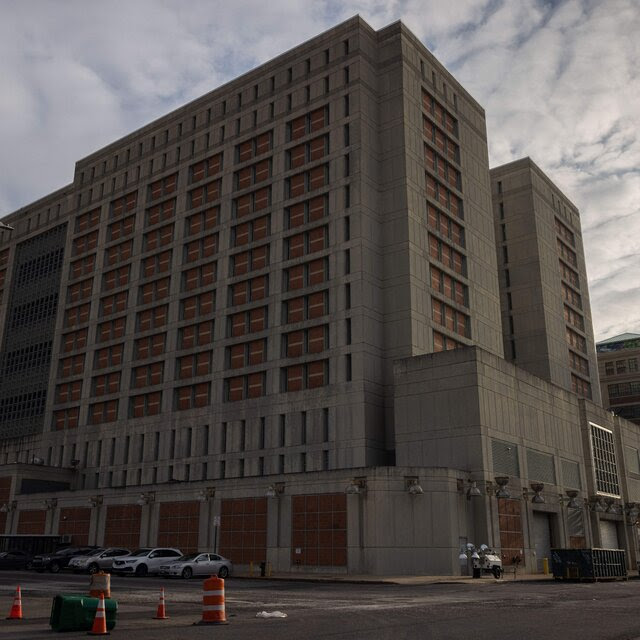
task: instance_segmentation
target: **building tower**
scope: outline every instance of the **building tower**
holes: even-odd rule
[[[505,358],[535,375],[601,404],[586,271],[579,213],[577,209],[531,159],[525,158],[491,170],[492,191],[499,270]]]

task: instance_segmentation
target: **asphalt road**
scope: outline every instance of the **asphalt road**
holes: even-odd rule
[[[119,605],[117,626],[112,633],[113,637],[135,635],[135,640],[220,638],[274,640],[290,639],[381,640],[394,639],[534,640],[547,639],[576,640],[623,640],[640,639],[640,581],[597,583],[520,582],[484,580],[466,584],[405,585],[325,583],[270,580],[230,579],[226,581],[226,602],[229,625],[222,627],[193,626],[201,617],[201,580],[182,581],[153,578],[113,577],[112,592]],[[88,576],[37,574],[30,572],[1,572],[0,577],[0,639],[33,640],[51,637],[48,621],[52,594],[86,591]],[[22,586],[25,621],[5,621],[17,583]],[[160,585],[165,587],[169,620],[153,621]],[[256,613],[263,610],[287,612],[287,619],[257,619]],[[64,633],[65,638],[87,637],[84,633]]]

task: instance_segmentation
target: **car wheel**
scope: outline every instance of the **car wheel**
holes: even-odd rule
[[[58,573],[60,570],[60,566],[58,562],[52,562],[49,568],[52,573]]]
[[[148,569],[147,565],[143,564],[141,564],[136,568],[135,572],[136,576],[141,577],[146,577],[148,574]]]
[[[223,579],[227,578],[229,574],[229,570],[227,566],[223,566],[219,569],[218,573],[218,577]]]
[[[184,579],[189,579],[192,577],[193,573],[192,569],[189,567],[187,567],[183,569],[182,574],[181,574]]]
[[[502,575],[502,568],[497,566],[494,566],[492,572],[494,576],[496,579],[500,579]]]
[[[89,575],[90,574],[94,574],[100,571],[100,568],[98,564],[96,563],[91,563],[88,568]]]

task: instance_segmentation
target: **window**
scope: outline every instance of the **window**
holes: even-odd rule
[[[156,249],[171,243],[173,239],[174,226],[173,223],[145,233],[143,237],[143,251],[148,251]]]
[[[128,291],[122,291],[122,292],[101,298],[100,303],[100,316],[102,317],[126,311],[128,298]]]
[[[94,272],[95,266],[95,254],[91,254],[87,256],[71,263],[70,268],[70,279],[74,279]]]
[[[69,429],[78,427],[79,411],[79,407],[72,407],[53,412],[53,429],[58,430]]]
[[[435,323],[445,327],[449,330],[465,337],[470,337],[470,319],[467,315],[432,297],[432,318]]]
[[[66,310],[65,315],[65,327],[71,328],[89,321],[90,304],[86,303]],[[26,309],[22,315],[24,322],[17,324],[15,318],[12,318],[12,327],[17,326],[21,326],[21,324],[28,324],[32,314],[35,318],[36,311],[31,311],[30,309]],[[14,308],[14,316],[18,315],[15,312],[21,309],[19,308]]]
[[[271,206],[271,187],[269,186],[241,196],[232,201],[232,210],[234,218],[239,218],[252,213],[258,212]]]
[[[286,151],[286,169],[294,169],[300,167],[307,163],[320,159],[329,153],[329,136],[325,135],[313,139],[310,141],[299,145]]]
[[[90,424],[97,424],[117,421],[118,404],[118,400],[110,400],[110,401],[91,404],[89,408],[89,420]]]
[[[166,277],[141,285],[138,289],[138,304],[148,304],[162,300],[163,300],[169,296],[170,286],[170,277]]]
[[[120,380],[121,374],[119,371],[113,373],[101,375],[92,378],[92,395],[93,397],[106,395],[119,392],[120,386]]]
[[[212,351],[206,351],[195,354],[184,355],[176,360],[176,375],[178,379],[183,379],[211,374]]]
[[[168,309],[167,305],[163,305],[158,307],[153,308],[138,312],[136,316],[136,321],[137,331],[141,332],[162,327],[166,325]]]
[[[219,207],[212,207],[196,214],[189,216],[186,220],[185,236],[193,235],[213,228],[218,224],[219,214]]]
[[[104,369],[109,367],[122,365],[123,353],[125,344],[121,343],[112,346],[96,350],[94,356],[94,370]]]
[[[183,263],[188,263],[197,261],[215,255],[218,250],[218,234],[214,233],[196,240],[188,242],[184,245],[183,256]]]
[[[97,342],[104,342],[123,337],[125,333],[126,325],[126,316],[120,318],[114,319],[98,324],[97,329],[97,334],[96,338]]]
[[[134,344],[134,358],[138,360],[160,355],[165,353],[166,333],[162,333],[137,339]]]
[[[297,203],[285,209],[285,224],[287,228],[292,228],[300,226],[320,220],[328,214],[328,200],[326,196],[318,196],[306,201]]]
[[[266,372],[257,372],[248,375],[229,378],[225,379],[225,399],[230,402],[264,396],[266,387]]]
[[[622,374],[626,373],[626,360],[618,360],[615,362],[616,366],[616,374]]]
[[[286,126],[287,141],[292,141],[303,137],[308,134],[319,130],[329,124],[329,106],[324,106],[288,122]]]
[[[240,169],[234,173],[234,188],[237,190],[242,190],[265,181],[271,177],[272,164],[270,159],[266,159],[254,164]]]
[[[269,151],[272,149],[272,145],[273,135],[272,131],[269,131],[236,145],[235,151],[236,163],[244,162]]]
[[[116,245],[112,246],[105,250],[105,266],[112,266],[130,258],[132,254],[132,249],[133,241],[129,240]],[[95,260],[92,260],[92,264],[94,264]]]
[[[281,387],[283,392],[293,392],[308,389],[317,388],[328,384],[328,360],[318,361],[294,365],[281,369]]]
[[[329,278],[328,269],[328,258],[321,258],[302,264],[296,265],[283,270],[285,282],[285,290],[290,291],[326,282]]]
[[[73,304],[90,297],[92,293],[93,278],[89,278],[68,287],[67,292],[67,303]]]
[[[269,275],[265,275],[235,283],[229,286],[229,306],[235,306],[263,299],[268,296]]]
[[[328,291],[321,291],[304,296],[288,299],[283,304],[284,311],[283,316],[284,321],[288,324],[302,322],[306,320],[319,318],[325,315],[329,312],[328,303]]]
[[[443,334],[434,330],[433,333],[434,347],[434,351],[437,352],[449,350],[464,347],[465,345]]]
[[[74,256],[82,254],[87,252],[97,247],[98,237],[98,231],[94,231],[82,236],[78,237],[73,240],[73,248],[72,252]]]
[[[232,228],[232,246],[237,247],[259,240],[266,238],[270,232],[270,215],[255,218],[251,221],[240,224]]]
[[[466,276],[466,259],[464,255],[433,235],[429,233],[429,253],[431,257],[437,260],[460,275]]]
[[[210,402],[210,383],[202,383],[183,387],[175,389],[174,398],[174,410],[186,410],[194,408],[209,406]]]
[[[253,333],[261,331],[267,328],[267,307],[260,307],[258,308],[249,310],[233,314],[227,317],[227,337],[238,337],[249,333]]]
[[[177,187],[177,173],[165,177],[152,183],[148,187],[148,200],[153,201],[163,197],[169,196],[175,192]]]
[[[162,391],[158,391],[152,393],[133,396],[129,398],[129,416],[134,418],[155,415],[159,414],[161,411],[162,399]]]
[[[202,346],[210,344],[213,340],[213,320],[212,320],[180,328],[178,332],[178,349],[191,349],[197,346]]]
[[[614,375],[614,363],[613,361],[609,361],[605,363],[605,374],[608,375]]]
[[[55,403],[61,404],[71,402],[77,402],[81,399],[82,380],[78,380],[76,381],[63,383],[56,386]]]
[[[86,231],[99,224],[100,220],[100,216],[101,210],[98,208],[83,214],[76,217],[75,226],[75,233],[80,233]]]
[[[328,184],[328,175],[329,177],[328,165],[322,165],[298,174],[285,179],[285,197],[290,198],[296,198],[306,193],[320,188]]]
[[[616,456],[613,433],[609,430],[590,422],[593,461],[597,492],[618,497],[620,494],[618,480]]]
[[[109,215],[110,219],[116,219],[134,210],[137,205],[137,190],[124,196],[115,199],[111,201]]]
[[[235,369],[263,363],[266,359],[267,355],[267,343],[266,338],[245,343],[233,345],[227,348],[226,362],[228,367]]]
[[[163,273],[168,272],[171,268],[172,250],[168,250],[163,252],[150,256],[142,260],[141,267],[141,277],[146,278]]]
[[[212,262],[207,264],[187,270],[182,272],[182,291],[190,291],[204,286],[208,286],[214,283],[216,279],[216,262]]]
[[[431,280],[431,285],[433,289],[460,305],[468,307],[468,290],[467,286],[463,284],[436,267],[430,266]]]
[[[186,320],[213,313],[215,310],[215,291],[209,291],[180,300],[180,320]]]
[[[282,356],[288,358],[299,357],[308,354],[313,354],[320,353],[328,348],[329,344],[329,332],[328,325],[318,326],[283,334],[282,337]]]
[[[129,283],[130,269],[130,265],[121,267],[105,272],[103,276],[102,287],[102,291],[107,291],[127,285]]]
[[[222,164],[223,156],[221,152],[217,154],[190,166],[189,173],[190,183],[197,182],[205,178],[214,176],[222,170]]]
[[[269,264],[269,245],[262,245],[234,255],[230,257],[231,267],[230,271],[233,276],[242,275],[252,271],[264,268]]]
[[[201,206],[203,204],[212,202],[220,198],[221,188],[221,180],[216,180],[191,190],[188,194],[187,208],[193,208]]]
[[[175,197],[162,203],[156,205],[146,210],[145,219],[145,226],[152,226],[173,218],[175,212],[176,202]]]

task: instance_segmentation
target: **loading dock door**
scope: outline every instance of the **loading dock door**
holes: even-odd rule
[[[543,571],[542,563],[543,558],[550,558],[550,551],[552,543],[551,532],[551,516],[545,513],[533,512],[533,519],[532,534],[533,536],[532,545],[535,550],[536,556],[536,568],[539,573]]]
[[[600,528],[601,542],[602,548],[609,549],[620,549],[617,530],[617,526],[615,522],[606,520],[600,520],[599,524]]]

